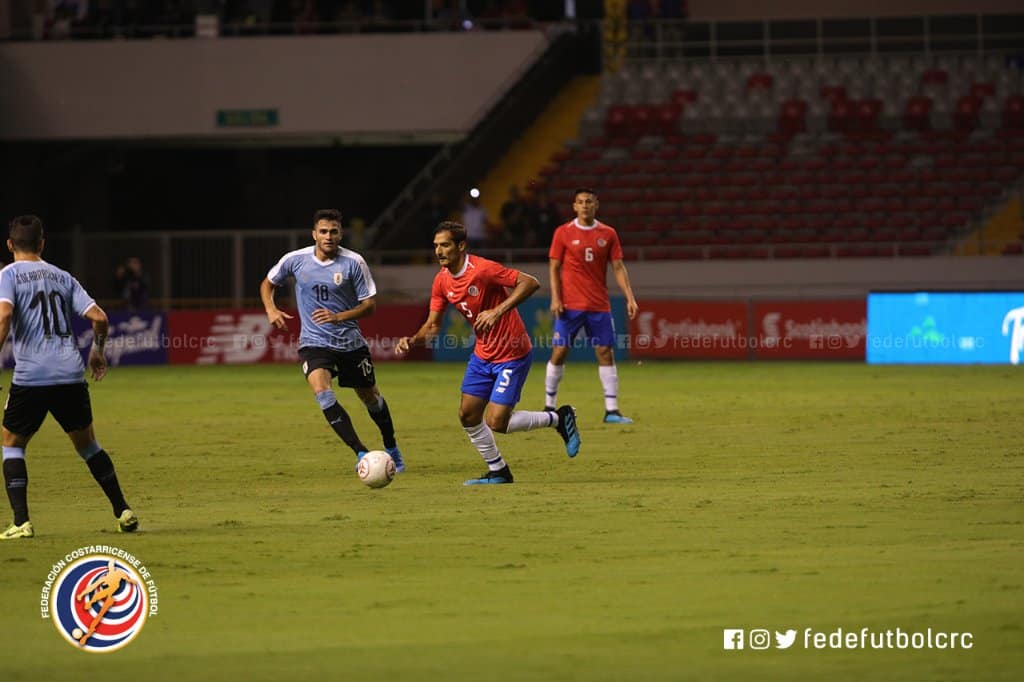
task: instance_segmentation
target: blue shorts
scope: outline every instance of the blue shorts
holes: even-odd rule
[[[567,310],[555,320],[552,346],[570,346],[582,327],[585,329],[588,346],[615,346],[615,333],[613,319],[610,312],[598,312]]]
[[[531,355],[529,354],[521,358],[499,363],[486,362],[473,353],[468,363],[461,389],[463,393],[504,405],[513,406],[518,403],[531,366]]]

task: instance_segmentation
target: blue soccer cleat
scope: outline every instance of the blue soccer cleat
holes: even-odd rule
[[[604,423],[617,424],[633,424],[633,419],[624,416],[617,410],[613,410],[611,411],[606,411],[603,421]]]
[[[369,452],[367,451],[359,451],[357,454],[357,459],[355,467],[355,470],[358,474],[358,464],[361,459]]]
[[[570,405],[563,405],[556,410],[559,420],[556,429],[565,442],[566,452],[570,458],[575,457],[578,453],[580,448],[581,442],[577,426],[575,408]]]
[[[396,446],[392,448],[385,448],[386,452],[390,455],[395,464],[397,474],[405,472],[405,466],[399,448]]]
[[[511,484],[514,480],[509,468],[507,465],[501,469],[496,471],[489,471],[479,478],[471,479],[464,481],[463,486],[478,485]]]

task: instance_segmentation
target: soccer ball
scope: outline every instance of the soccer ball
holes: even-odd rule
[[[382,488],[391,483],[396,473],[396,466],[390,455],[384,451],[369,451],[358,461],[357,472],[360,479],[364,484],[372,488]]]

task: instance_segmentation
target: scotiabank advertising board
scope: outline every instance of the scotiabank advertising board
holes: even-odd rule
[[[641,310],[630,323],[631,341],[630,358],[745,359],[753,357],[748,331],[748,304],[744,302],[720,302],[652,301],[641,303]]]
[[[272,327],[262,309],[183,312],[173,312],[168,314],[168,361],[172,364],[242,364],[288,362],[299,362],[298,349],[300,325],[297,316],[289,322],[289,331],[282,331]],[[405,356],[397,357],[393,351],[399,337],[414,334],[426,316],[426,304],[380,306],[373,316],[360,320],[360,325],[367,340],[374,360],[430,360],[429,350],[417,349]]]
[[[861,360],[865,359],[866,319],[866,305],[864,299],[855,300],[807,301],[761,301],[753,303],[754,334],[756,339],[755,353],[756,359],[846,359]]]

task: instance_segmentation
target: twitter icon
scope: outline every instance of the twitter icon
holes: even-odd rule
[[[784,632],[775,631],[776,648],[781,649],[789,649],[794,643],[796,638],[797,630],[793,629],[789,629]]]

